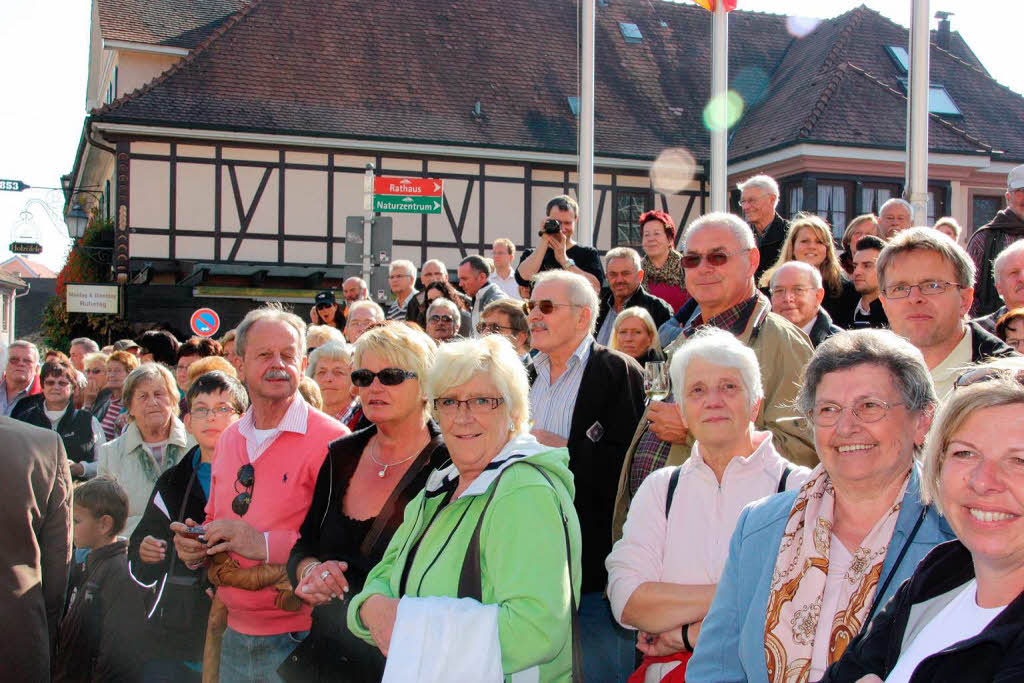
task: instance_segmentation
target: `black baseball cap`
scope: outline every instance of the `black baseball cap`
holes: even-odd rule
[[[315,303],[316,307],[325,307],[336,304],[336,299],[334,293],[329,290],[325,290],[318,293],[315,298]]]

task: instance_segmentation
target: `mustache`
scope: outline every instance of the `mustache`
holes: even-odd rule
[[[275,369],[270,369],[263,375],[263,379],[274,380],[284,379],[286,380],[290,378],[288,374],[285,370]]]
[[[547,330],[548,326],[542,322],[537,322],[529,324],[529,328],[531,331],[540,330]]]

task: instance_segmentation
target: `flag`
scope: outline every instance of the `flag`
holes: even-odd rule
[[[694,0],[696,4],[710,11],[714,11],[716,2],[716,0]],[[736,9],[737,0],[722,0],[726,12]]]

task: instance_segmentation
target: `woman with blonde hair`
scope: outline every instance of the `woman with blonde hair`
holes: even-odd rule
[[[649,312],[641,306],[633,306],[625,309],[616,316],[613,326],[609,347],[622,352],[637,360],[642,366],[651,361],[658,361],[663,362],[665,358],[657,333],[657,327]]]
[[[849,222],[841,240],[842,252],[839,256],[840,265],[849,276],[853,274],[854,265],[852,260],[858,241],[865,236],[871,235],[881,238],[877,217],[872,213],[857,216]]]
[[[801,212],[791,222],[779,257],[775,264],[762,275],[758,284],[762,288],[768,288],[775,271],[785,263],[794,260],[804,262],[819,269],[825,289],[825,297],[821,305],[829,314],[835,325],[844,329],[849,328],[853,311],[859,297],[852,282],[840,265],[829,226],[817,215]]]

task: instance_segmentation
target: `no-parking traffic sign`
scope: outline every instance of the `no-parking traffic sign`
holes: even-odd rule
[[[218,331],[220,324],[220,319],[217,313],[213,310],[209,308],[202,308],[195,311],[192,315],[190,320],[190,324],[192,332],[203,337],[211,337]]]

